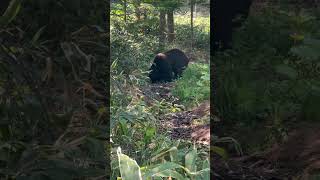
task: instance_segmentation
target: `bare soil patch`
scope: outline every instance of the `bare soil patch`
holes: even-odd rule
[[[160,124],[160,131],[164,133],[169,133],[173,139],[180,139],[189,140],[193,142],[200,143],[205,145],[209,145],[210,139],[210,126],[209,122],[210,110],[210,105],[209,101],[207,101],[202,103],[197,107],[191,110],[183,110],[179,112],[167,114],[159,118]],[[143,89],[143,94],[147,96],[146,101],[151,104],[152,98],[160,101],[164,99],[174,105],[180,105],[179,99],[171,94],[171,89],[175,86],[174,82],[170,83],[165,83],[153,84]]]

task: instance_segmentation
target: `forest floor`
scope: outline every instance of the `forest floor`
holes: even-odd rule
[[[289,133],[286,141],[280,144],[275,143],[272,147],[262,152],[256,152],[256,153],[239,157],[232,157],[227,160],[227,163],[217,156],[214,157],[214,162],[213,167],[216,179],[237,179],[245,180],[258,179],[265,180],[263,179],[274,180],[304,180],[319,179],[320,165],[320,124],[302,124]]]
[[[161,133],[169,133],[172,139],[178,139],[189,140],[193,142],[207,146],[210,144],[210,124],[204,119],[209,119],[210,115],[210,105],[209,101],[204,101],[199,106],[189,110],[184,110],[172,113],[165,114],[159,118],[159,128]],[[144,95],[148,94],[148,101],[150,104],[153,98],[159,101],[163,100],[174,105],[178,107],[181,105],[178,99],[172,95],[171,90],[176,83],[172,82],[170,83],[162,83],[152,84],[147,86],[143,89]]]
[[[213,157],[215,163],[212,165],[216,179],[237,179],[241,180],[262,179],[274,180],[297,179],[310,179],[311,174],[320,169],[320,131],[319,133],[320,125],[303,125],[289,133],[287,140],[280,145],[275,144],[269,149],[263,152],[258,152],[254,154],[241,156],[233,155],[226,161],[217,156]],[[209,101],[205,101],[198,106],[190,110],[182,109],[182,111],[164,114],[159,119],[159,128],[161,133],[169,133],[172,139],[181,139],[194,142],[209,149],[210,141],[210,126],[209,121],[204,120],[210,118],[210,105]],[[146,103],[152,103],[153,99],[160,101],[164,99],[167,102],[179,107],[181,104],[177,98],[172,95],[171,90],[175,85],[174,81],[170,83],[161,83],[149,85],[143,88],[143,94],[148,95],[146,99]]]

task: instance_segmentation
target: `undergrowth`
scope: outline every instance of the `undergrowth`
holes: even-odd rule
[[[319,107],[320,88],[319,84],[320,76],[319,65],[320,49],[319,22],[317,17],[310,11],[302,11],[296,13],[275,8],[270,8],[258,16],[250,17],[242,28],[236,30],[234,37],[234,49],[221,53],[217,54],[214,58],[216,62],[218,78],[217,96],[214,101],[219,114],[225,123],[224,127],[229,127],[229,132],[234,135],[240,137],[240,142],[246,146],[248,150],[254,151],[265,148],[276,141],[285,139],[290,128],[300,123],[298,121],[319,122],[320,116],[319,111],[315,110]]]
[[[184,72],[182,77],[178,80],[177,81],[175,86],[173,90],[173,94],[178,97],[182,104],[184,104],[188,107],[192,107],[206,100],[210,100],[210,76],[209,65],[207,64],[203,64],[193,63],[195,64],[190,64],[186,70]]]

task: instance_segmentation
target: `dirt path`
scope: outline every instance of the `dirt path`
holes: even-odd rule
[[[176,113],[168,114],[162,121],[161,125],[166,129],[171,129],[171,137],[174,139],[179,139],[190,140],[193,142],[209,145],[210,143],[210,126],[208,123],[204,123],[203,120],[207,118],[209,118],[209,114],[210,106],[209,102],[205,102],[203,103],[197,107],[189,111],[184,111]]]
[[[209,145],[210,141],[210,126],[209,122],[210,110],[210,103],[207,101],[201,104],[197,107],[191,110],[183,110],[179,112],[173,113],[164,114],[159,117],[160,123],[160,127],[159,128],[162,133],[169,133],[172,139],[179,139],[188,140],[205,145]],[[147,101],[152,104],[151,99],[155,99],[159,101],[164,100],[169,103],[175,106],[183,108],[183,106],[179,103],[179,99],[175,97],[171,94],[171,89],[175,86],[174,82],[170,83],[166,83],[152,84],[147,86],[143,89],[143,93],[149,97]]]

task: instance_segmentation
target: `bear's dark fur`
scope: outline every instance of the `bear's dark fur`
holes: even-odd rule
[[[178,49],[173,49],[163,53],[161,53],[157,54],[150,69],[151,70],[149,76],[151,80],[152,83],[161,82],[169,82],[176,78],[181,76],[184,69],[188,66],[189,60],[185,53]]]

